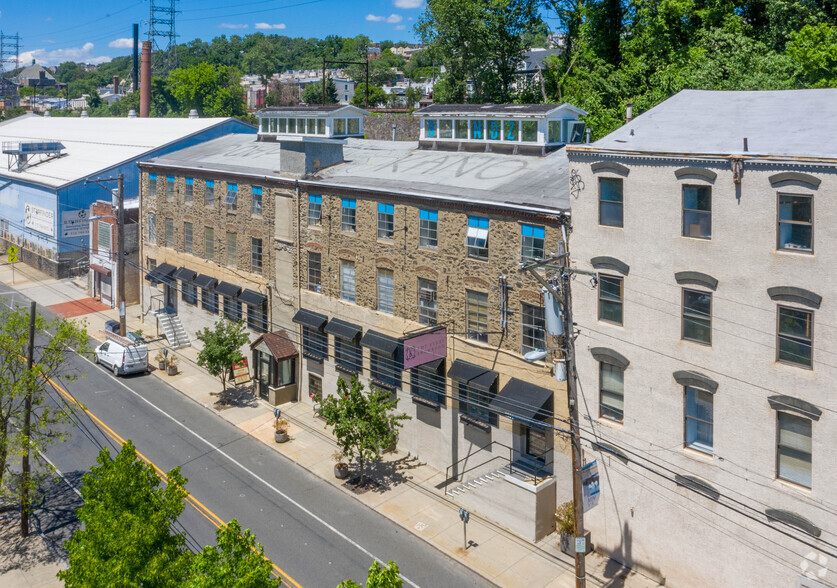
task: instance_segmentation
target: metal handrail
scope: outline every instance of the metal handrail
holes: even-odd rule
[[[510,473],[514,475],[514,455],[517,454],[523,455],[522,452],[497,441],[493,441],[488,444],[480,448],[447,467],[445,474],[444,493],[447,494],[447,489],[451,479],[451,470],[464,461],[472,458],[479,453],[488,449],[495,445],[505,448],[509,450],[508,464]],[[546,457],[550,450],[548,450],[535,457],[535,485],[537,485],[541,479],[540,473],[546,466],[551,464],[552,462],[547,463]],[[498,459],[506,459],[504,456],[496,455],[479,464],[462,471],[457,476],[458,481],[463,479],[465,474],[478,468],[480,468]],[[544,475],[543,479],[547,478]]]

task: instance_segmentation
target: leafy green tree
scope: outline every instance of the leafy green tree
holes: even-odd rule
[[[351,382],[347,383],[342,377],[338,379],[336,395],[324,396],[320,405],[320,414],[331,427],[343,454],[350,459],[357,459],[359,475],[358,483],[363,484],[366,461],[380,461],[383,450],[394,445],[397,438],[397,430],[402,426],[401,421],[409,419],[409,415],[396,415],[391,412],[397,408],[398,399],[391,399],[392,393],[372,386],[368,393],[364,393],[364,386],[353,376]]]
[[[405,91],[405,99],[407,108],[411,109],[418,105],[423,96],[421,90],[413,86],[409,86]]]
[[[239,71],[234,67],[223,65],[214,66],[206,62],[183,69],[175,69],[170,73],[169,86],[172,95],[181,105],[181,113],[188,114],[188,110],[195,109],[202,116],[216,117],[243,116],[246,111],[241,89]]]
[[[261,78],[263,84],[267,85],[267,83],[273,74],[278,72],[280,61],[279,53],[275,49],[271,41],[263,37],[243,56],[243,67],[245,72],[257,75]]]
[[[386,104],[387,102],[387,95],[382,88],[370,84],[369,89],[368,104],[369,108]],[[356,86],[355,92],[350,102],[353,105],[364,109],[366,102],[366,83],[361,83]]]
[[[198,354],[197,361],[198,365],[205,368],[211,375],[219,378],[222,384],[221,399],[222,403],[226,401],[227,380],[231,377],[233,364],[241,362],[244,358],[240,351],[241,347],[249,341],[249,337],[243,322],[238,321],[234,322],[223,319],[215,323],[213,329],[205,328],[197,333],[197,339],[203,343],[203,347]]]
[[[386,567],[379,564],[376,560],[369,569],[365,588],[401,588],[402,588],[403,582],[399,576],[399,568],[393,561],[389,561]],[[352,580],[345,580],[339,584],[337,588],[364,588]]]
[[[69,555],[69,569],[60,571],[58,576],[68,588],[98,586],[144,586],[164,588],[180,588],[188,575],[192,555],[186,548],[183,536],[171,533],[170,529],[185,507],[186,482],[177,467],[169,472],[163,485],[153,466],[140,461],[132,441],[127,441],[113,459],[107,448],[102,449],[93,468],[84,476],[81,491],[84,503],[76,512],[82,525],[65,545]]]
[[[786,49],[788,57],[796,63],[800,70],[800,80],[805,84],[811,87],[837,87],[837,26],[831,24],[821,23],[815,26],[807,25],[798,31],[791,33],[789,42]]]
[[[304,88],[302,96],[302,101],[310,105],[317,105],[322,104],[323,100],[322,85],[322,81],[309,84]],[[335,104],[338,102],[337,97],[337,92],[336,87],[332,79],[327,78],[326,83],[325,104]]]
[[[194,557],[188,579],[184,584],[184,588],[276,588],[281,584],[281,580],[271,578],[272,564],[265,558],[263,546],[256,542],[256,538],[248,529],[243,532],[237,520],[233,519],[229,523],[218,528],[216,532],[217,546],[207,546]]]
[[[36,333],[52,333],[35,347],[33,368],[29,370],[25,359],[28,347],[30,315],[28,309],[17,307],[10,309],[3,307],[0,311],[0,496],[11,494],[8,474],[16,479],[16,485],[22,493],[22,508],[28,508],[28,498],[35,489],[36,484],[33,479],[23,480],[19,474],[12,474],[12,463],[18,462],[21,456],[28,452],[35,459],[51,445],[66,438],[58,424],[70,422],[67,413],[47,401],[47,392],[52,386],[51,381],[59,377],[64,381],[75,381],[80,375],[66,365],[75,348],[79,354],[90,354],[87,333],[82,323],[60,319],[48,321],[40,315],[36,315],[35,322]],[[31,400],[30,436],[24,436],[22,429],[27,395]],[[51,472],[52,466],[45,462],[39,465]]]

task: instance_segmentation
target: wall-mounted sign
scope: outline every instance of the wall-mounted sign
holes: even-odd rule
[[[420,335],[404,340],[404,370],[416,367],[446,357],[446,329],[442,328],[431,332]]]
[[[24,227],[55,237],[55,211],[26,203],[24,206]]]
[[[65,211],[61,214],[62,221],[62,228],[61,233],[63,238],[72,237],[84,237],[89,236],[89,214],[85,209]]]
[[[599,475],[598,470],[597,461],[593,461],[583,466],[581,473],[582,486],[583,508],[584,512],[586,512],[598,504],[600,489]]]
[[[247,359],[245,358],[239,363],[232,365],[233,380],[238,385],[249,382],[251,379],[249,367]]]

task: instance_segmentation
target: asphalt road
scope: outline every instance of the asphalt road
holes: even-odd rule
[[[486,586],[490,583],[392,522],[235,428],[217,415],[192,401],[150,374],[115,379],[111,373],[74,354],[69,367],[85,377],[64,385],[89,411],[121,438],[132,440],[138,451],[165,472],[179,465],[191,494],[224,522],[236,517],[244,528],[250,528],[264,546],[266,555],[300,586],[307,588],[332,587],[348,577],[365,584],[366,572],[374,559],[397,562],[406,586],[435,587]],[[87,415],[81,414],[69,440],[48,450],[48,457],[71,484],[78,485],[81,475],[94,464],[100,446],[114,442]],[[66,487],[51,484],[43,508],[37,513],[44,531],[59,542],[70,534],[76,522],[72,517],[79,498]],[[203,514],[188,504],[179,522],[190,546],[197,547],[215,543],[215,525]],[[22,303],[27,299],[16,293],[4,297]],[[0,296],[12,289],[0,283]]]

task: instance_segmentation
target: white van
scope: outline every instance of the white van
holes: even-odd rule
[[[135,344],[128,339],[120,337],[111,333],[106,333],[108,340],[94,349],[94,361],[111,369],[116,376],[148,371],[148,350],[145,344]]]

